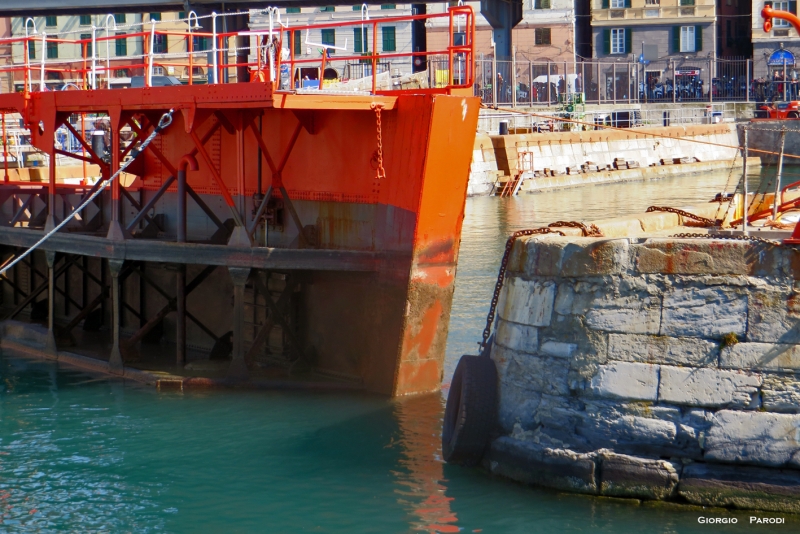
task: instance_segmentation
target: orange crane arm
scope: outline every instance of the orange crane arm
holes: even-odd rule
[[[761,15],[764,20],[763,27],[764,32],[770,32],[773,26],[772,19],[775,18],[786,20],[788,22],[800,33],[800,19],[794,14],[790,12],[779,10],[775,10],[770,6],[766,6],[761,10]]]

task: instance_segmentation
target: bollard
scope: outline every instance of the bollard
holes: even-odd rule
[[[509,133],[508,121],[500,121],[499,124],[499,134],[502,135],[508,135]]]
[[[92,150],[100,159],[104,158],[106,154],[105,141],[105,135],[104,131],[100,130],[94,130],[92,133],[92,140],[91,142]]]

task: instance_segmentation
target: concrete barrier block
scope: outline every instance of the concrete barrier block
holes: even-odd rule
[[[568,343],[553,341],[546,341],[542,343],[540,353],[561,358],[570,358],[578,351],[578,345],[573,343]]]
[[[661,298],[654,296],[650,296],[644,293],[616,297],[606,294],[604,299],[592,301],[592,307],[585,315],[586,324],[590,329],[622,333],[651,334],[658,334],[661,315]]]
[[[701,463],[693,463],[684,467],[677,490],[678,494],[689,502],[697,505],[727,507],[731,508],[767,510],[782,513],[800,513],[800,473],[792,470],[781,470],[742,466],[730,466]]]
[[[654,232],[678,226],[680,223],[678,215],[673,213],[663,212],[653,212],[644,214],[638,217],[643,231],[646,233]]]
[[[729,333],[744,337],[747,321],[747,297],[738,291],[724,287],[709,287],[705,288],[676,288],[664,294],[660,335],[683,337],[720,338]]]
[[[621,217],[619,218],[594,221],[605,237],[620,238],[642,235],[643,231],[641,223],[637,217]]]
[[[531,353],[536,353],[538,349],[538,331],[536,327],[513,323],[499,319],[495,339],[495,343],[511,349]]]
[[[720,367],[732,369],[777,370],[796,371],[800,370],[800,347],[792,344],[745,342],[726,347],[720,353]]]
[[[578,277],[608,274],[619,274],[627,271],[630,267],[629,252],[630,244],[628,239],[609,239],[599,240],[595,238],[570,238],[564,243],[561,264],[561,276],[569,277],[573,276]]]
[[[658,366],[644,363],[612,362],[605,365],[600,365],[597,373],[592,379],[589,387],[592,394],[601,397],[618,398],[622,399],[655,401],[658,396]]]
[[[705,456],[708,460],[731,463],[739,463],[777,467],[790,465],[800,467],[800,415],[779,414],[763,412],[722,410],[714,415],[711,426],[705,441]]]
[[[716,366],[719,358],[719,344],[708,340],[693,338],[679,338],[664,336],[611,333],[609,337],[609,343],[608,356],[610,360],[615,360],[644,363],[699,367]]]
[[[603,451],[598,454],[601,464],[599,485],[601,494],[606,496],[627,497],[655,500],[665,499],[673,496],[677,488],[682,467],[680,463],[661,460],[645,459],[627,455],[618,454],[608,451]]]
[[[771,412],[800,413],[800,377],[796,374],[791,374],[787,375],[766,373],[763,378],[762,391],[762,408]]]
[[[642,273],[679,274],[712,274],[716,275],[725,274],[747,275],[749,271],[748,262],[745,257],[749,247],[743,242],[716,240],[712,241],[706,240],[680,241],[673,239],[656,239],[649,239],[643,244],[634,246],[636,269]]]
[[[561,449],[546,449],[535,444],[518,440],[508,437],[502,437],[492,441],[484,461],[491,472],[522,482],[567,491],[592,494],[597,494],[597,485],[595,479],[595,461],[594,456]]]
[[[758,404],[758,395],[762,380],[760,376],[745,373],[715,369],[666,366],[661,366],[658,396],[659,401],[686,406],[711,407],[724,407],[746,409]]]
[[[791,343],[800,343],[800,295],[770,288],[764,289],[759,289],[750,293],[749,298],[749,311],[747,335],[748,341]]]
[[[518,277],[510,277],[505,280],[501,301],[498,305],[498,314],[504,320],[531,326],[549,326],[551,319],[556,289],[556,285],[552,282],[528,281]]]

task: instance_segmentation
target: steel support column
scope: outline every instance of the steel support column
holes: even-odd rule
[[[48,295],[48,326],[47,341],[45,353],[48,358],[57,359],[58,355],[58,351],[55,338],[55,282],[56,278],[55,271],[55,252],[47,251],[45,254],[47,262],[48,274],[48,285],[47,289]],[[66,262],[65,271],[68,267],[70,262]]]
[[[115,260],[109,260],[108,264],[112,279],[112,348],[109,360],[109,371],[116,374],[122,374],[123,370],[123,361],[121,349],[120,330],[122,308],[121,301],[122,297],[120,289],[121,283],[120,276],[124,263],[123,261]]]
[[[512,30],[522,19],[522,0],[481,0],[481,13],[487,20],[493,28],[493,37],[495,45],[494,54],[499,58],[506,59],[511,56],[512,46]],[[496,71],[493,75],[493,87],[496,82]]]

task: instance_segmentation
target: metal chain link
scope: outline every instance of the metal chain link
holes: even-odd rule
[[[669,236],[675,238],[713,239],[722,239],[744,241],[758,242],[776,246],[782,246],[782,242],[767,239],[755,236],[733,235],[710,233],[706,234],[700,233],[680,233]]]
[[[488,315],[486,326],[484,330],[482,340],[479,344],[482,354],[485,348],[491,332],[491,328],[495,317],[496,309],[504,280],[508,262],[513,245],[517,238],[530,235],[555,233],[564,236],[564,233],[553,229],[549,227],[544,228],[521,230],[514,233],[508,238],[501,264]]]
[[[382,131],[382,126],[381,117],[382,105],[372,103],[371,107],[375,112],[376,116],[377,132],[377,170],[376,179],[384,179],[386,176],[383,164]]]
[[[60,223],[47,233],[32,246],[9,263],[3,266],[0,270],[0,276],[3,276],[6,272],[23,259],[30,254],[61,229],[96,198],[125,170],[162,130],[169,126],[172,122],[172,117],[174,110],[170,109],[168,112],[163,114],[153,132],[130,151],[131,157],[109,178],[101,183],[97,190],[87,198],[77,207]]]
[[[649,206],[646,211],[648,213],[656,211],[674,213],[679,215],[702,223],[707,227],[718,226],[722,221],[714,220],[700,216],[691,213],[677,208],[657,206]]]
[[[584,237],[604,237],[602,231],[594,224],[590,224],[588,225],[582,222],[574,221],[557,221],[548,225],[548,227],[554,228],[561,227],[569,227],[581,229]]]

